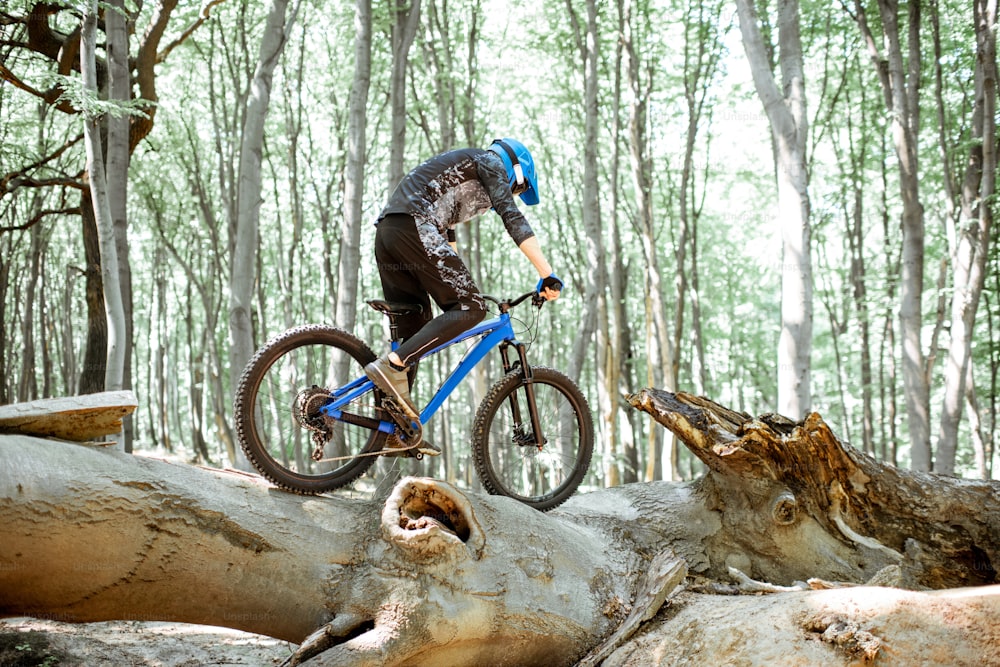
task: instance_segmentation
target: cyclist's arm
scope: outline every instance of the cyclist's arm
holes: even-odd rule
[[[483,151],[477,162],[478,173],[479,179],[491,203],[493,209],[500,217],[508,233],[518,247],[529,237],[534,234],[529,223],[514,201],[514,196],[506,179],[506,174],[503,163],[497,155],[490,151]]]
[[[553,274],[552,267],[545,257],[541,249],[538,239],[534,236],[530,236],[521,243],[519,247],[522,252],[531,262],[541,278],[545,278]],[[549,300],[553,300],[559,297],[560,291],[549,289],[545,289],[542,295]]]
[[[524,240],[519,246],[520,249],[533,265],[536,269],[540,277],[544,278],[552,274],[553,270],[542,251],[537,237],[531,236]]]

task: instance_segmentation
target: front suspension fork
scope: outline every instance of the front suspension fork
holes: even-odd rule
[[[532,370],[527,361],[526,352],[527,346],[523,343],[505,343],[500,346],[500,350],[505,375],[513,370],[517,364],[510,362],[509,348],[513,346],[517,351],[522,374],[522,383],[525,393],[531,429],[531,434],[523,434],[523,419],[521,415],[521,409],[516,398],[516,391],[511,393],[508,399],[517,433],[521,436],[517,440],[517,444],[536,446],[540,451],[547,441],[542,432],[541,423],[535,398],[534,383]]]

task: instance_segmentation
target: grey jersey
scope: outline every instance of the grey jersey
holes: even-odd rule
[[[420,227],[433,226],[443,238],[456,226],[493,208],[500,217],[508,233],[517,245],[534,235],[529,224],[515,203],[507,180],[505,168],[501,159],[491,151],[473,148],[449,151],[429,159],[408,173],[396,187],[379,216],[379,221],[391,214],[411,215]]]

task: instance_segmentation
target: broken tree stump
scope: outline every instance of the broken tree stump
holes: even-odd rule
[[[710,470],[699,482],[701,492],[717,499],[729,521],[769,522],[770,526],[731,525],[730,536],[751,535],[755,543],[746,545],[745,553],[788,549],[787,541],[809,539],[809,534],[834,536],[855,560],[845,562],[845,573],[856,567],[856,582],[865,581],[886,565],[899,565],[905,587],[937,589],[1000,583],[1000,482],[969,480],[901,469],[879,462],[848,444],[842,443],[816,412],[797,423],[772,413],[755,418],[726,408],[706,398],[646,388],[628,399],[633,406],[648,413],[675,434]],[[756,574],[769,581],[781,582],[788,578],[763,570]],[[816,530],[794,530],[813,523]],[[757,542],[764,533],[771,544]]]

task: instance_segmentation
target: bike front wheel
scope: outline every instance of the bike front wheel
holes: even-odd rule
[[[538,446],[539,439],[533,431],[523,370],[512,372],[493,385],[477,411],[473,433],[473,459],[478,474],[486,490],[492,494],[509,496],[545,512],[563,503],[575,492],[587,473],[592,455],[594,432],[589,405],[575,383],[561,372],[546,367],[532,367],[532,383],[540,424],[542,445]]]
[[[251,463],[262,475],[280,488],[303,494],[323,493],[345,486],[363,475],[373,463],[387,436],[384,432],[324,417],[319,410],[329,399],[331,389],[363,375],[363,367],[375,359],[375,355],[365,343],[348,332],[325,325],[305,325],[288,330],[270,341],[255,354],[242,374],[236,394],[235,407],[236,428],[241,447]],[[381,418],[381,395],[375,390],[366,393],[344,408],[344,412],[372,420]]]

